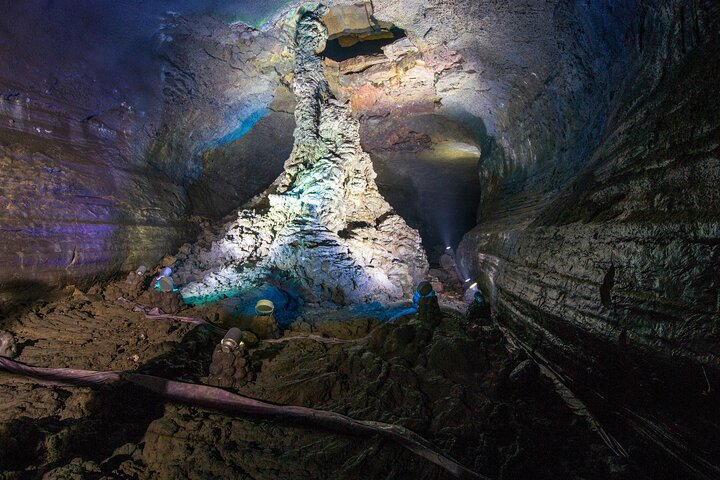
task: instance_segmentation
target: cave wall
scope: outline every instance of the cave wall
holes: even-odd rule
[[[421,2],[409,0],[401,2],[373,2],[370,14],[376,22],[401,28],[408,37],[383,48],[383,55],[364,55],[328,65],[336,73],[336,89],[351,102],[360,121],[364,148],[371,154],[379,174],[380,188],[393,204],[432,243],[453,244],[481,218],[485,221],[495,214],[495,221],[523,225],[529,223],[545,203],[577,174],[598,141],[617,85],[622,79],[630,58],[624,46],[638,20],[639,1],[614,2],[610,5],[595,2],[485,1]],[[512,213],[496,208],[498,202],[513,196]]]
[[[590,132],[598,132],[547,162],[539,162],[544,174],[526,168],[522,175],[510,168],[502,170],[492,163],[480,165],[483,191],[490,190],[481,207],[478,226],[464,238],[461,248],[461,266],[476,275],[494,300],[500,318],[530,344],[539,346],[559,364],[600,370],[618,350],[718,367],[718,262],[720,254],[718,196],[718,87],[714,79],[720,69],[718,50],[718,6],[710,2],[665,2],[639,2],[621,36],[627,44],[619,55],[624,74],[603,85],[605,103]],[[518,125],[535,121],[533,109],[516,112]],[[546,182],[546,178],[565,168],[565,182]],[[698,385],[705,380],[699,367],[692,375]],[[568,119],[573,110],[553,116]]]
[[[141,264],[157,261],[167,249],[189,234],[190,228],[182,217],[188,199],[183,189],[139,167],[124,166],[113,145],[107,145],[88,133],[82,136],[82,145],[67,143],[37,135],[14,131],[10,134],[5,130],[2,138],[9,144],[0,146],[0,191],[2,245],[0,253],[0,298],[3,302],[29,298],[51,287],[71,283],[85,285],[116,271],[133,269]]]
[[[373,2],[375,18],[402,27],[421,61],[406,65],[413,55],[405,55],[393,70],[366,62],[360,67],[340,64],[340,83],[365,121],[365,140],[371,153],[411,144],[421,150],[424,138],[419,127],[405,128],[408,118],[431,114],[461,126],[474,135],[481,150],[477,171],[481,193],[476,226],[463,240],[459,253],[462,276],[475,277],[492,297],[503,320],[532,344],[543,343],[559,363],[583,366],[599,363],[618,343],[665,356],[678,356],[717,365],[717,188],[717,127],[714,78],[719,70],[717,53],[718,6],[712,2],[626,0],[618,2],[459,1],[449,2]],[[443,66],[431,70],[433,53],[442,51]]]
[[[2,302],[22,299],[68,283],[84,285],[142,264],[154,265],[162,256],[193,236],[195,226],[187,220],[194,213],[220,217],[256,194],[282,171],[282,164],[292,146],[293,106],[281,80],[289,57],[284,46],[269,33],[213,16],[198,2],[175,2],[179,11],[166,11],[158,2],[146,2],[133,7],[82,2],[71,8],[52,2],[1,2],[4,14],[0,20],[0,194],[1,215],[0,288]],[[265,9],[245,4],[244,13],[259,14]]]
[[[142,263],[154,261],[169,247],[188,234],[189,228],[181,216],[189,202],[183,189],[155,173],[139,159],[148,139],[141,132],[148,114],[140,109],[152,88],[144,79],[132,87],[128,87],[129,72],[112,77],[98,65],[105,32],[99,25],[81,16],[74,22],[52,21],[53,8],[38,4],[16,5],[6,4],[0,27],[0,157],[0,303],[31,297],[50,287],[68,283],[85,284],[121,269],[131,269]],[[77,32],[64,46],[58,40],[65,29]],[[116,61],[128,53],[119,48],[107,61]],[[78,23],[88,29],[78,29]]]
[[[483,200],[477,214],[485,219],[495,211],[495,202],[503,190],[524,191],[524,196],[517,196],[512,221],[525,222],[536,212],[544,197],[566,183],[584,163],[583,157],[597,140],[612,94],[612,85],[620,80],[627,62],[623,46],[636,14],[637,2],[629,1],[612,3],[561,1],[474,2],[461,0],[452,2],[374,2],[376,16],[403,27],[412,43],[422,51],[436,50],[438,58],[453,60],[433,76],[435,86],[434,111],[463,125],[475,135],[482,152],[479,169]]]
[[[292,55],[284,38],[280,38],[277,31],[263,32],[240,23],[229,25],[213,16],[173,16],[166,22],[161,33],[158,54],[163,61],[160,73],[162,89],[160,121],[147,154],[148,163],[179,183],[190,185],[190,194],[194,212],[211,216],[225,215],[262,190],[282,172],[282,165],[292,147],[294,100],[287,87],[292,69]]]

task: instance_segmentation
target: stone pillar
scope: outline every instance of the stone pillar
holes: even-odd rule
[[[254,380],[255,373],[251,369],[250,361],[247,348],[241,347],[227,353],[223,351],[222,347],[219,343],[214,350],[207,380],[207,384],[219,387],[237,389],[244,386],[249,382]]]

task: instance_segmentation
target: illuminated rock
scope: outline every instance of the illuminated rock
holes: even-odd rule
[[[414,285],[427,272],[427,263],[418,232],[408,226],[379,194],[371,161],[360,145],[357,122],[352,116],[349,107],[334,98],[325,79],[322,61],[317,53],[324,48],[327,31],[315,13],[308,13],[299,21],[296,34],[296,59],[293,90],[297,99],[295,145],[285,165],[285,174],[276,182],[275,193],[269,191],[256,209],[239,211],[237,220],[226,225],[208,248],[197,247],[176,273],[179,281],[203,278],[189,284],[181,291],[185,300],[191,303],[227,296],[262,283],[273,273],[279,272],[297,282],[303,296],[310,301],[332,301],[342,304],[372,300],[398,299],[411,293]]]
[[[390,38],[394,35],[388,31],[393,24],[386,22],[380,22],[372,16],[372,5],[368,2],[343,5],[336,5],[327,9],[322,16],[322,21],[326,28],[328,39],[338,38],[342,46],[350,46],[360,41],[369,39]]]
[[[18,350],[17,345],[15,339],[11,333],[0,330],[0,356],[10,358],[14,358],[18,355]]]

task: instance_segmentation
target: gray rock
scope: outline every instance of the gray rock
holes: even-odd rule
[[[523,386],[536,379],[539,373],[538,367],[532,359],[526,359],[518,364],[512,371],[509,376],[509,380],[514,384]]]
[[[6,357],[12,359],[17,357],[18,353],[18,348],[14,337],[11,333],[4,331],[0,331],[0,356]]]

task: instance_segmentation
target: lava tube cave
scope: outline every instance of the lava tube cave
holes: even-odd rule
[[[720,479],[720,149],[720,3],[708,1],[667,0],[602,2],[514,0],[330,0],[326,2],[161,0],[92,1],[0,0],[0,245],[0,479],[503,479]]]

